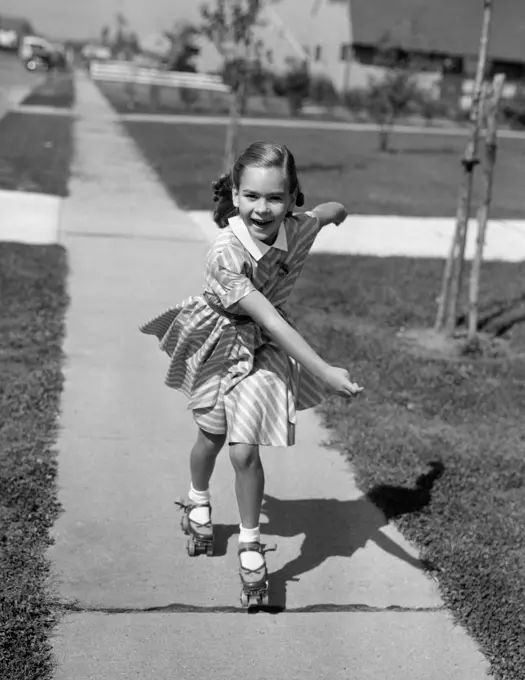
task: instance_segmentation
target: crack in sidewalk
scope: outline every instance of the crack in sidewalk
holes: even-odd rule
[[[111,615],[132,614],[171,614],[190,613],[213,614],[225,614],[246,613],[247,609],[237,606],[205,606],[177,603],[169,604],[171,605],[146,608],[118,607],[93,607],[71,604],[63,606],[63,610],[69,613],[99,613]],[[376,607],[363,604],[315,604],[302,607],[288,608],[276,605],[261,606],[253,609],[270,613],[304,614],[309,613],[369,613],[373,614],[382,613],[435,613],[447,610],[445,605],[421,607],[405,607],[397,605],[392,605],[385,607]]]

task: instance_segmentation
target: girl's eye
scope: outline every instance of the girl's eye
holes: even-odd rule
[[[283,198],[279,196],[273,196],[275,197],[270,197],[267,199],[271,202],[283,202]],[[244,194],[245,198],[251,201],[257,200],[258,196],[254,194]]]

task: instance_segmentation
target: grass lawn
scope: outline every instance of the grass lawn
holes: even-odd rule
[[[10,112],[0,120],[0,189],[5,190],[35,192],[62,196],[66,196],[72,155],[72,119],[67,116],[59,116]]]
[[[439,260],[311,255],[290,303],[299,329],[329,362],[349,368],[352,378],[366,387],[366,393],[351,405],[334,397],[320,408],[337,446],[354,466],[362,492],[384,484],[383,491],[375,489],[373,499],[434,566],[444,601],[483,649],[498,680],[521,680],[525,663],[525,610],[525,474],[523,413],[525,408],[525,363],[523,356],[498,360],[451,360],[407,346],[397,335],[399,327],[432,326],[443,263]],[[484,270],[484,300],[499,300],[523,291],[525,264],[511,265],[489,263]],[[432,463],[442,467],[442,475],[432,484],[417,487],[415,479],[432,471]],[[525,352],[525,333],[517,328],[510,343],[516,351]]]
[[[73,74],[68,72],[51,72],[46,75],[45,81],[34,89],[21,103],[26,106],[48,106],[66,109],[70,109],[74,106],[75,100],[75,91]]]
[[[50,569],[45,554],[50,542],[48,533],[59,513],[56,497],[56,455],[54,449],[60,394],[62,389],[61,350],[67,301],[65,284],[66,256],[64,249],[57,246],[28,246],[0,242],[0,538],[0,571],[2,575],[0,591],[0,677],[6,680],[46,680],[52,677],[53,664],[48,636],[56,620],[55,595],[49,582]]]
[[[376,214],[412,216],[453,216],[456,210],[458,185],[461,174],[460,159],[466,142],[464,138],[436,135],[396,134],[393,138],[394,153],[382,154],[377,151],[376,133],[254,127],[241,129],[240,149],[256,139],[270,139],[287,144],[295,155],[308,207],[327,200],[342,200],[352,214]],[[147,159],[183,208],[198,210],[213,209],[211,183],[221,171],[226,127],[219,125],[199,125],[128,122],[124,125],[142,150]],[[525,165],[522,160],[525,150],[525,142],[520,140],[500,140],[498,165],[495,180],[492,217],[500,219],[525,219],[523,192],[525,184]]]
[[[454,357],[407,343],[398,333],[400,328],[414,329],[432,326],[443,267],[442,260],[312,255],[291,299],[291,309],[302,334],[332,363],[349,368],[352,377],[367,389],[352,405],[332,398],[321,409],[335,444],[354,466],[363,493],[373,489],[373,500],[418,547],[437,577],[445,602],[482,648],[497,680],[522,680],[525,663],[525,471],[523,414],[525,410],[525,334],[523,326],[515,323],[500,340],[500,350],[494,358]],[[243,130],[243,145],[253,139],[273,137],[290,145],[296,154],[309,205],[330,198],[345,200],[351,212],[446,216],[454,213],[460,152],[464,141],[448,137],[397,136],[397,154],[376,154],[374,135],[363,134],[251,128]],[[210,185],[220,166],[224,127],[127,123],[128,129],[167,188],[184,208],[210,209]],[[494,198],[494,217],[523,218],[523,171],[520,167],[521,142],[502,142]],[[512,299],[523,306],[525,264],[486,263],[483,270],[482,317],[494,325],[493,311]]]

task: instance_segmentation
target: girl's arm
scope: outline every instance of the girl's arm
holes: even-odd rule
[[[361,392],[363,388],[350,381],[347,370],[328,365],[310,346],[295,329],[291,327],[264,295],[257,291],[252,291],[238,302],[238,308],[244,313],[250,316],[274,341],[282,350],[301,364],[309,371],[324,382],[335,391],[344,396],[352,396]]]
[[[320,224],[320,228],[332,223],[337,226],[345,220],[348,214],[346,208],[341,203],[335,202],[327,202],[317,206],[310,212],[314,212],[319,218]]]

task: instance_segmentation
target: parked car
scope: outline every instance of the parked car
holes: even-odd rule
[[[57,45],[51,44],[45,47],[34,45],[31,56],[25,61],[26,68],[31,71],[48,70],[56,69],[63,70],[67,68],[67,59],[65,49],[62,45]]]
[[[16,50],[18,46],[19,42],[19,37],[17,31],[13,29],[7,29],[0,27],[0,48],[8,50]]]
[[[82,52],[82,57],[87,61],[95,60],[104,61],[111,60],[112,54],[110,47],[103,45],[88,43],[83,47]]]
[[[50,41],[40,36],[30,35],[22,36],[19,46],[19,56],[25,63],[32,57],[34,52],[37,51],[40,53],[43,51],[53,52],[53,47]]]

